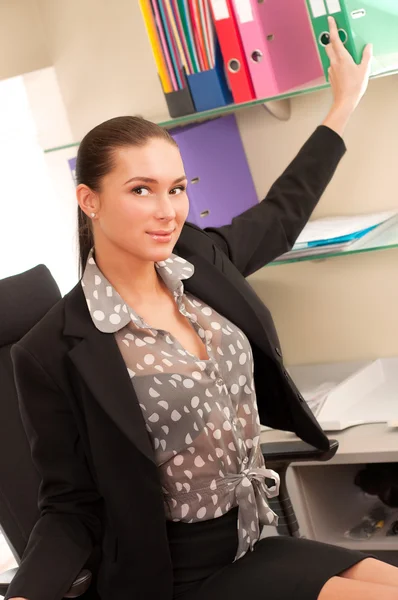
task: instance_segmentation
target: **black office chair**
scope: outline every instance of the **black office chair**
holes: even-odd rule
[[[25,335],[61,297],[59,290],[49,270],[45,266],[41,265],[20,274],[0,280],[0,528],[18,563],[26,546],[31,532],[38,517],[37,497],[40,480],[31,458],[30,450],[19,412],[10,353],[11,346]],[[80,573],[68,593],[66,597],[74,598],[84,593],[90,584],[91,574],[86,570]],[[17,569],[12,569],[0,575],[0,595],[4,595]]]
[[[11,346],[24,336],[60,298],[58,287],[47,268],[42,265],[20,274],[0,281],[0,528],[19,563],[34,525],[38,517],[37,499],[39,484],[39,476],[33,464],[29,446],[22,424],[19,412],[10,354]],[[265,443],[261,446],[268,467],[278,472],[281,477],[280,496],[270,501],[272,509],[279,515],[278,533],[284,535],[299,536],[298,524],[289,497],[286,485],[286,471],[292,462],[303,461],[327,461],[337,452],[338,443],[332,440],[329,452],[321,451],[301,441]],[[95,600],[97,596],[93,585],[89,590],[92,576],[90,570],[84,568],[76,579],[65,597]],[[8,587],[17,571],[16,567],[0,575],[0,595],[6,594]]]

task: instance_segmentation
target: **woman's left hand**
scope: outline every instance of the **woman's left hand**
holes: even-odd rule
[[[335,19],[329,16],[330,42],[326,47],[326,51],[330,61],[329,76],[330,82],[334,97],[334,101],[337,106],[343,105],[348,107],[353,111],[357,107],[367,88],[370,74],[372,55],[372,45],[369,44],[365,47],[361,63],[357,65],[341,40],[338,31]]]
[[[330,37],[330,43],[325,47],[330,61],[329,77],[334,99],[333,105],[328,115],[323,124],[327,126],[342,136],[349,119],[361,100],[367,88],[370,74],[372,54],[372,45],[368,44],[364,50],[361,63],[357,65],[352,57],[345,47],[339,36],[337,26],[333,17],[329,17]]]

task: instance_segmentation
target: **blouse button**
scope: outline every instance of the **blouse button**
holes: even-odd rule
[[[222,378],[218,378],[216,381],[217,385],[222,386],[224,385],[224,382]]]
[[[246,456],[243,460],[243,464],[247,465],[246,464],[248,463],[248,459]]]

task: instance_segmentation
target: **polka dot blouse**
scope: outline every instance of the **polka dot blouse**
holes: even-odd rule
[[[236,560],[244,555],[259,539],[262,525],[276,524],[278,518],[268,506],[267,498],[277,496],[279,489],[279,478],[275,472],[266,468],[260,447],[260,426],[253,377],[253,362],[250,344],[244,333],[233,324],[197,298],[184,291],[183,281],[193,275],[194,267],[184,259],[175,255],[163,262],[156,263],[157,272],[173,295],[181,314],[190,322],[207,347],[208,360],[201,360],[189,352],[167,331],[154,329],[128,306],[99,270],[91,251],[81,283],[93,322],[100,331],[114,335],[138,398],[155,454],[161,480],[167,520],[193,522],[220,517],[233,507],[238,506],[238,545]]]

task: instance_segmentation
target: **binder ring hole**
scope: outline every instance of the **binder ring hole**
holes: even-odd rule
[[[260,50],[256,50],[252,52],[251,57],[254,62],[259,63],[262,61],[263,57],[263,55],[261,51]]]
[[[269,34],[271,35],[267,35],[267,41],[273,41],[274,39],[274,34]]]
[[[198,177],[194,177],[196,178],[191,179],[191,184],[195,184],[199,183],[200,178]]]
[[[340,39],[344,45],[347,41],[348,40],[348,36],[347,32],[343,29],[339,29],[338,31]]]
[[[330,36],[329,32],[322,32],[319,37],[319,41],[322,46],[327,46],[330,42]]]
[[[210,210],[204,210],[206,211],[202,211],[200,214],[200,217],[203,218],[209,216],[210,212]]]
[[[240,61],[236,59],[231,59],[228,63],[228,70],[233,73],[237,73],[240,70],[241,66]]]

